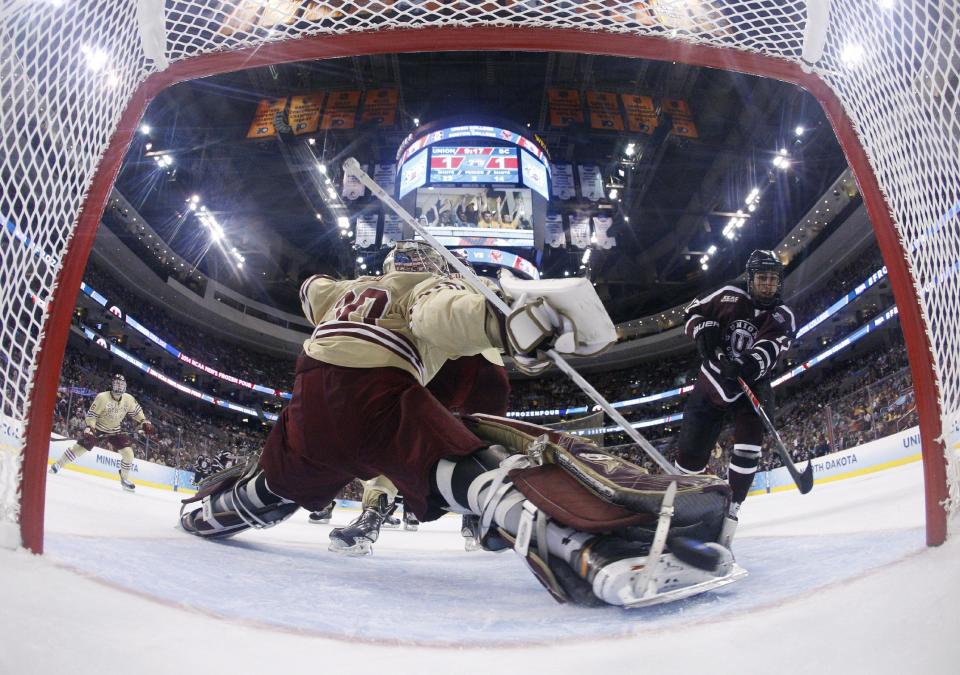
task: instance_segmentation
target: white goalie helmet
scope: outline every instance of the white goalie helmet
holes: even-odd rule
[[[402,272],[411,272],[428,273],[448,276],[455,272],[443,257],[429,245],[423,242],[408,240],[400,240],[387,255],[383,263],[383,273]]]
[[[122,374],[115,374],[112,379],[111,388],[112,393],[116,396],[122,396],[126,391],[126,380]]]

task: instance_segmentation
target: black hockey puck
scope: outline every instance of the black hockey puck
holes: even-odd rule
[[[680,561],[706,571],[716,571],[721,561],[721,552],[694,539],[681,536],[677,536],[670,539],[668,543],[669,551]]]

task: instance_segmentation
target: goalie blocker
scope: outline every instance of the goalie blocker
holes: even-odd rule
[[[723,586],[745,576],[729,551],[717,543],[730,497],[729,486],[714,476],[655,476],[572,435],[504,418],[479,415],[462,418],[466,427],[490,446],[463,457],[440,460],[432,473],[430,503],[446,510],[475,515],[476,535],[486,550],[515,549],[556,600],[591,606],[606,604],[636,607],[671,601]],[[268,527],[288,518],[298,505],[271,492],[261,469],[252,463],[242,470],[225,471],[204,482],[198,495],[184,502],[180,521],[185,530],[199,536],[225,539],[251,527]],[[188,510],[199,500],[202,508]]]

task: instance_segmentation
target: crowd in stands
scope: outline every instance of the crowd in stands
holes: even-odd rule
[[[291,386],[296,354],[291,353],[287,359],[265,355],[212,336],[201,329],[171,315],[169,311],[157,304],[136,295],[107,270],[90,261],[84,274],[84,280],[97,291],[122,308],[148,329],[189,356],[222,372],[238,377],[247,381],[288,391]],[[190,367],[183,364],[176,364],[182,371]],[[158,357],[163,352],[156,346],[155,352]]]
[[[157,427],[157,435],[148,438],[140,434],[133,434],[135,455],[141,459],[190,471],[209,465],[214,471],[257,457],[270,429],[257,419],[249,419],[245,424],[236,413],[211,414],[204,411],[207,406],[175,393],[164,386],[144,385],[128,376],[128,390],[142,406],[147,417]],[[54,421],[54,433],[77,439],[83,428],[85,413],[96,393],[109,390],[111,375],[121,367],[116,361],[92,358],[68,346],[63,364]],[[343,499],[359,499],[362,494],[362,485],[356,480],[338,496]]]
[[[790,390],[778,406],[777,424],[785,443],[798,460],[843,449],[916,424],[916,410],[900,330],[890,330],[886,350],[869,354],[866,362],[848,361],[846,365],[815,369],[784,389]],[[137,457],[203,474],[257,455],[270,429],[258,419],[242,420],[236,413],[223,412],[176,393],[156,382],[131,389],[160,433],[148,442],[138,435]],[[84,280],[133,315],[142,324],[193,357],[223,371],[256,382],[290,390],[294,361],[269,357],[210,336],[170,315],[164,308],[137,297],[106,270],[90,264]],[[120,367],[105,354],[95,360],[71,347],[65,357],[54,431],[75,438],[83,426],[83,415],[94,394],[109,388],[109,376]],[[680,387],[694,380],[700,364],[692,345],[688,354],[589,377],[610,401],[623,400]],[[834,275],[825,285],[793,305],[799,326],[809,320],[883,264],[875,246]],[[563,376],[513,382],[511,410],[547,409],[590,404],[581,391]],[[681,412],[685,397],[677,396],[630,409],[628,417],[636,419]],[[646,434],[668,457],[673,451],[679,423],[649,429]],[[603,437],[605,445],[643,464],[648,461],[624,433]],[[723,472],[731,444],[726,430],[717,445],[710,469]],[[181,380],[185,374],[158,353],[140,356]],[[362,489],[356,481],[340,497],[358,499]],[[776,454],[766,451],[762,469],[776,466]],[[280,410],[279,399],[271,409]]]
[[[777,413],[775,423],[782,439],[793,460],[797,462],[843,450],[889,435],[918,424],[914,393],[903,342],[894,344],[878,353],[867,353],[865,361],[853,360],[835,370],[809,373],[780,400],[782,392],[777,391]],[[653,462],[624,433],[607,434],[607,449],[653,470]],[[725,476],[733,441],[732,426],[723,429],[706,471]],[[644,430],[652,444],[671,461],[675,459],[678,422],[672,427]],[[773,447],[771,438],[766,434],[760,471],[776,468],[782,464]]]

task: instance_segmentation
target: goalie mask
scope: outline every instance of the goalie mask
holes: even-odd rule
[[[411,272],[437,274],[447,276],[453,271],[441,255],[426,243],[408,240],[401,240],[396,242],[396,246],[387,254],[383,264],[383,271],[388,274],[394,272]]]
[[[126,380],[122,374],[117,374],[113,376],[111,388],[112,394],[117,397],[121,397],[126,391]]]
[[[753,251],[749,257],[746,265],[747,283],[747,290],[756,305],[762,308],[771,307],[781,303],[781,297],[783,266],[776,254],[772,251],[759,249]]]

